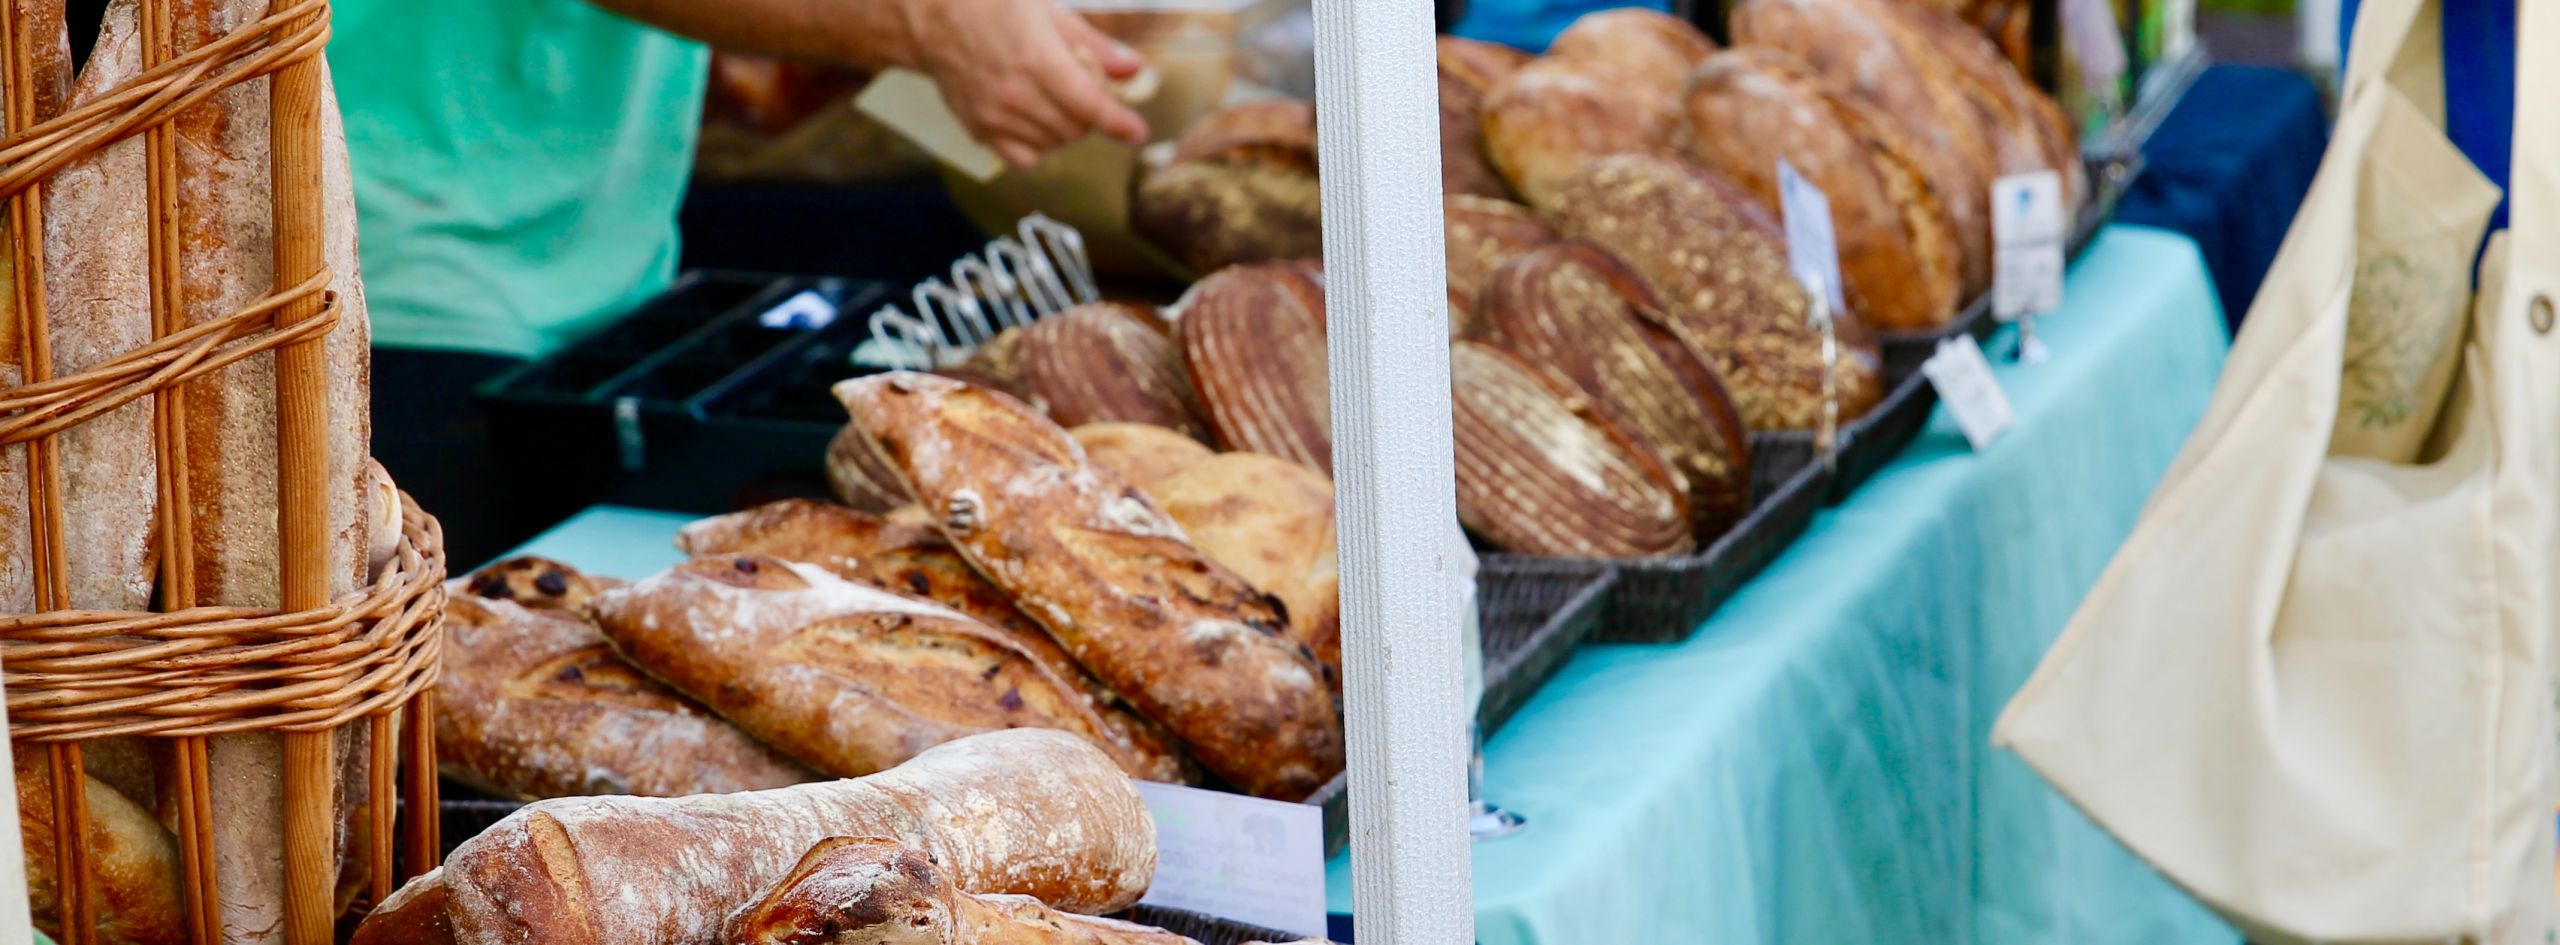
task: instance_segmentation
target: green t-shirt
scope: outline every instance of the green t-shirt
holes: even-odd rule
[[[359,212],[362,264],[376,344],[538,357],[667,286],[677,257],[676,213],[690,171],[707,71],[705,48],[575,0],[336,0],[329,59],[345,124]]]

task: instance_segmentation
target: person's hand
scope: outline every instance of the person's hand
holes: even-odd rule
[[[956,116],[974,136],[1015,167],[1032,165],[1049,152],[1097,131],[1134,145],[1146,143],[1146,122],[1116,98],[1108,83],[1134,77],[1145,65],[1136,53],[1050,0],[905,0],[910,47],[916,66],[934,79]]]

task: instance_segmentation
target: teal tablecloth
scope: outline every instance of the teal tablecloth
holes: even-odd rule
[[[1986,453],[1974,456],[1943,413],[1912,448],[1842,507],[1825,512],[1800,542],[1684,645],[1587,647],[1488,745],[1488,794],[1532,820],[1526,833],[1475,848],[1478,936],[1485,945],[1685,943],[2232,943],[2237,937],[2125,853],[2014,760],[1986,748],[1990,723],[2098,574],[2207,399],[2227,344],[2211,283],[2191,242],[2154,230],[2112,228],[2072,271],[2067,310],[2041,323],[2054,360],[2031,368],[2002,366],[2018,424]],[[623,509],[590,509],[525,548],[601,573],[639,577],[678,560],[669,542],[682,517]],[[1338,859],[1329,868],[1333,907],[1349,910],[1348,864]]]
[[[2016,761],[1987,747],[1989,726],[2101,570],[2207,401],[2227,344],[2215,294],[2192,242],[2157,230],[2111,228],[2070,273],[2067,309],[2039,323],[2054,358],[2038,366],[2000,365],[2018,422],[1985,453],[1973,455],[1943,409],[1916,445],[1840,507],[1823,513],[1799,543],[1682,645],[1587,647],[1487,745],[1487,795],[1530,819],[1527,832],[1474,849],[1478,939],[1486,945],[1656,943],[2232,943],[2238,937],[2112,842]],[[1348,862],[1329,864],[1333,907],[1350,911]]]

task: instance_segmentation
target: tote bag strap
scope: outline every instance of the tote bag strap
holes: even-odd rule
[[[2339,106],[2342,115],[2377,82],[2386,82],[2402,92],[2440,127],[2444,122],[2444,90],[2440,0],[2364,0],[2359,4],[2348,50],[2346,75]]]
[[[2512,255],[2509,276],[2509,305],[2532,305],[2537,295],[2550,304],[2560,304],[2560,239],[2560,5],[2547,0],[2520,0],[2517,16],[2516,93],[2510,190]]]

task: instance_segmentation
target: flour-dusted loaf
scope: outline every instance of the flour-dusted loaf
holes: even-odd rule
[[[1869,324],[1883,330],[1925,330],[1943,326],[1957,310],[1963,285],[1962,246],[1943,199],[1924,172],[1918,145],[1873,106],[1835,91],[1798,59],[1774,50],[1747,47],[1718,53],[1700,67],[1685,99],[1690,154],[1707,167],[1744,186],[1768,206],[1780,207],[1777,168],[1782,159],[1823,192],[1831,209],[1847,306]]]
[[[842,382],[834,389],[853,419],[898,466],[954,545],[1101,680],[1175,735],[1208,772],[1249,794],[1293,800],[1303,797],[1342,769],[1343,748],[1338,709],[1315,659],[1289,636],[1280,605],[1186,541],[1179,527],[1140,491],[1089,463],[1072,437],[1026,405],[1001,393],[930,375],[894,373]]]
[[[1455,80],[1468,92],[1479,99],[1500,80],[1532,59],[1529,54],[1505,45],[1441,34],[1435,38],[1435,53],[1438,72]]]
[[[1633,558],[1683,554],[1694,549],[1690,510],[1678,475],[1650,447],[1601,417],[1570,383],[1510,352],[1485,341],[1462,339],[1451,344],[1457,507],[1462,524],[1501,549],[1525,554],[1585,558]]]
[[[960,890],[1033,896],[1064,911],[1105,914],[1132,905],[1150,884],[1156,864],[1155,823],[1128,777],[1087,740],[1050,730],[1018,729],[980,735],[936,747],[898,768],[868,777],[747,793],[666,799],[590,797],[531,804],[456,849],[442,869],[456,945],[727,945],[722,926],[729,915],[786,877],[809,849],[831,836],[878,836],[921,850]]]
[[[1284,603],[1292,636],[1310,650],[1334,683],[1340,679],[1338,572],[1334,490],[1329,478],[1302,464],[1254,453],[1224,453],[1201,461],[1145,489],[1202,552]]]
[[[794,758],[837,777],[861,776],[896,766],[933,746],[989,731],[1027,727],[1060,730],[1091,740],[1133,776],[1162,782],[1186,779],[1180,757],[1131,720],[1103,712],[1076,679],[1057,674],[1002,633],[947,607],[843,580],[813,565],[743,554],[698,558],[598,599],[598,623],[624,656]]]
[[[925,853],[885,838],[835,836],[812,847],[786,878],[729,917],[725,942],[740,945],[1201,945],[1193,939],[1150,926],[1058,911],[1028,896],[974,894],[962,889]]]
[[[773,788],[818,779],[818,775],[753,739],[717,715],[625,663],[594,625],[566,610],[532,609],[514,601],[477,596],[469,591],[477,582],[458,585],[448,599],[444,662],[435,709],[437,759],[444,773],[488,792],[521,800],[604,794],[667,796]]]
[[[1545,59],[1532,62],[1502,79],[1487,95],[1482,114],[1482,131],[1488,156],[1516,193],[1531,206],[1551,212],[1560,209],[1555,187],[1590,162],[1615,154],[1666,154],[1675,152],[1679,110],[1677,94],[1648,82],[1644,77],[1606,59]]]
[[[1751,468],[1745,428],[1710,362],[1687,346],[1672,327],[1673,317],[1640,276],[1607,252],[1587,243],[1569,242],[1529,251],[1492,274],[1481,314],[1486,334],[1527,359],[1564,375],[1590,396],[1599,414],[1653,447],[1684,479],[1698,537],[1708,541],[1732,526],[1749,509]]]
[[[93,939],[100,945],[177,945],[186,941],[178,841],[148,810],[92,777],[79,774],[89,817],[79,836],[89,865]],[[45,745],[22,742],[12,745],[19,837],[25,856],[26,879],[32,917],[38,929],[60,940],[62,896],[56,829],[53,771]]]
[[[1144,153],[1130,206],[1131,229],[1193,271],[1205,273],[1225,266],[1315,256],[1323,250],[1312,102],[1276,100],[1237,105],[1209,114],[1174,142],[1158,145]]]
[[[1450,291],[1463,300],[1471,310],[1481,302],[1485,280],[1494,270],[1527,250],[1556,241],[1553,230],[1525,206],[1505,201],[1453,196],[1444,199],[1445,249],[1447,257],[1447,279]],[[1453,318],[1452,336],[1463,333]]]
[[[605,591],[627,583],[618,579],[583,573],[561,562],[534,556],[517,556],[492,563],[471,574],[461,587],[464,592],[487,600],[512,602],[532,609],[561,611],[591,619],[595,597]]]
[[[1718,49],[1713,41],[1686,20],[1654,9],[1622,7],[1586,13],[1557,35],[1547,49],[1547,57],[1568,61],[1605,63],[1668,94],[1677,95],[1699,63]]]
[[[373,908],[350,936],[348,945],[453,945],[454,934],[449,913],[449,897],[440,866],[411,879]]]
[[[1109,421],[1144,423],[1173,428],[1198,438],[1208,435],[1178,346],[1160,316],[1134,306],[1106,302],[1080,306],[1043,319],[1022,330],[1021,389],[1059,423],[1070,426]]]
[[[1151,491],[1156,484],[1190,466],[1216,455],[1209,447],[1192,437],[1158,426],[1124,423],[1099,423],[1072,427],[1069,432],[1085,450],[1089,461],[1113,472],[1143,491]]]
[[[1217,443],[1227,449],[1279,456],[1330,473],[1332,459],[1323,288],[1304,268],[1287,265],[1234,267],[1211,275],[1186,293],[1177,325],[1187,364]]]
[[[1695,350],[1711,359],[1749,429],[1761,431],[1801,430],[1822,422],[1825,385],[1820,336],[1807,319],[1808,298],[1786,265],[1783,235],[1772,212],[1734,184],[1691,163],[1674,159],[1626,157],[1601,161],[1566,186],[1567,204],[1557,220],[1564,233],[1602,246],[1645,277],[1672,312],[1674,331]],[[1844,424],[1870,410],[1882,394],[1880,358],[1872,336],[1854,316],[1837,316],[1839,421]]]

